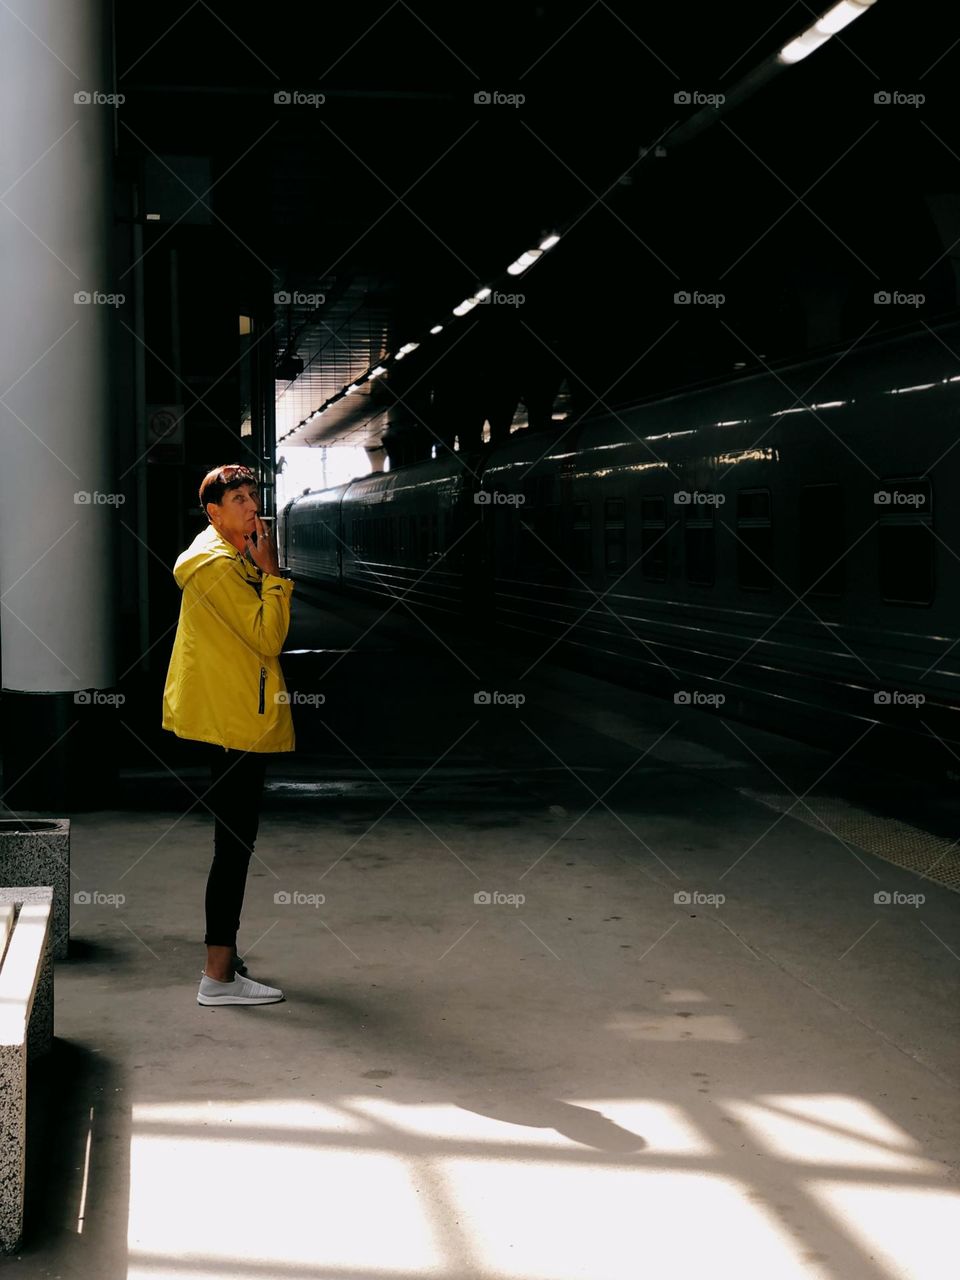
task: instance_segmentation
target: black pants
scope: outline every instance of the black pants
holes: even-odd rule
[[[236,945],[249,862],[257,837],[267,753],[247,752],[211,746],[209,750],[211,786],[202,799],[214,815],[214,855],[206,886],[205,901],[206,932],[204,941],[208,945],[232,947]]]

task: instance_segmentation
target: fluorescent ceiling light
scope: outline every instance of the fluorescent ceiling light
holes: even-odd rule
[[[517,275],[532,265],[543,253],[543,249],[527,250],[507,268],[507,273],[513,275]]]
[[[780,63],[793,64],[800,61],[863,13],[873,4],[876,0],[839,0],[839,3],[835,5],[824,14],[810,27],[783,48],[778,56]]]

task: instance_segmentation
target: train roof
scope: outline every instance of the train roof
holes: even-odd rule
[[[374,498],[381,499],[390,494],[398,494],[409,488],[420,489],[427,485],[437,485],[456,488],[475,473],[475,459],[470,455],[445,451],[444,455],[437,458],[407,465],[388,472],[373,473],[352,481],[344,495],[344,502],[365,501]]]
[[[314,490],[294,496],[283,508],[283,512],[287,513],[295,506],[301,510],[324,506],[330,503],[338,503],[349,486],[349,482],[328,489]]]

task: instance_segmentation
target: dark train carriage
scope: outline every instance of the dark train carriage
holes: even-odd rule
[[[425,607],[456,615],[464,613],[466,586],[472,581],[476,520],[473,502],[474,475],[468,458],[449,455],[445,458],[355,480],[348,488],[341,501],[344,544],[342,571],[344,584],[386,598],[403,598],[413,607]]]
[[[512,440],[492,455],[481,476],[485,489],[501,492],[501,507],[487,506],[495,615],[502,626],[544,638],[598,670],[680,695],[723,694],[730,713],[828,740],[841,722],[866,729],[877,719],[921,733],[931,730],[955,739],[960,679],[947,651],[958,631],[957,515],[936,505],[934,492],[958,465],[951,451],[960,423],[959,326],[888,340],[864,348],[595,417],[555,439]]]
[[[340,584],[343,544],[341,521],[341,499],[349,486],[345,484],[331,489],[309,492],[294,499],[282,509],[279,520],[278,545],[281,562],[293,575],[306,581]]]

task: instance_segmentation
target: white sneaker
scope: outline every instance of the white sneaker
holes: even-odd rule
[[[250,1005],[273,1003],[285,999],[282,990],[257,982],[236,972],[231,982],[221,982],[203,974],[200,982],[197,999],[198,1004],[207,1006],[235,1004]]]

